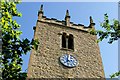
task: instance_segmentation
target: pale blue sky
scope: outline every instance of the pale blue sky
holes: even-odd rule
[[[117,2],[109,3],[111,2],[70,2],[72,3],[65,2],[61,3],[45,2],[37,3],[39,2],[24,2],[22,3],[17,5],[18,11],[19,11],[24,15],[20,18],[16,18],[18,22],[21,26],[21,31],[22,29],[23,33],[21,36],[21,40],[23,38],[27,38],[31,40],[33,37],[33,26],[37,25],[36,24],[37,18],[38,18],[37,14],[39,9],[40,9],[40,5],[43,4],[44,11],[44,15],[48,17],[49,18],[55,18],[59,20],[64,20],[66,10],[68,9],[71,17],[71,22],[73,22],[79,24],[85,24],[83,25],[88,26],[89,24],[89,16],[92,16],[95,23],[96,23],[95,28],[97,29],[101,29],[100,24],[100,22],[102,22],[104,18],[104,14],[107,13],[108,13],[110,19],[118,18],[118,6]],[[110,75],[118,70],[118,42],[116,41],[112,44],[108,44],[107,41],[109,40],[102,40],[104,41],[99,43],[101,55],[104,67],[105,76],[108,78],[109,76]],[[25,56],[23,56],[24,64],[22,67],[24,72],[27,69],[29,60],[30,53],[29,53]]]
[[[118,2],[120,0],[22,0],[22,2]]]

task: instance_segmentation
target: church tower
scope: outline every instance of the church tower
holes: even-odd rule
[[[68,10],[66,11],[65,20],[61,21],[58,20],[53,18],[47,18],[45,15],[44,17],[43,6],[42,4],[40,10],[38,13],[38,19],[36,25],[36,27],[34,27],[34,38],[39,40],[39,43],[38,50],[32,50],[30,57],[28,69],[28,78],[104,78],[104,73],[103,68],[102,61],[98,44],[96,43],[96,39],[97,39],[96,35],[92,35],[89,33],[90,29],[94,29],[95,22],[94,24],[92,17],[90,17],[90,23],[87,27],[81,24],[75,24],[72,22],[70,22],[70,15]]]

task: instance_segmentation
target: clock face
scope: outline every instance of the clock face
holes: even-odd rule
[[[76,66],[77,64],[78,63],[76,58],[71,55],[67,54],[64,54],[66,55],[62,55],[60,58],[60,61],[64,66],[71,67],[71,68]]]

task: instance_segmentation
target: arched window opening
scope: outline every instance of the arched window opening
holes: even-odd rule
[[[68,38],[68,49],[73,49],[74,51],[74,44],[73,35],[71,33]]]
[[[62,48],[66,48],[66,33],[63,33],[62,38]]]

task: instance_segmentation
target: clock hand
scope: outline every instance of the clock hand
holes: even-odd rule
[[[68,55],[68,61],[70,61],[70,55]]]
[[[67,63],[69,61],[68,58],[68,54],[67,57]]]

